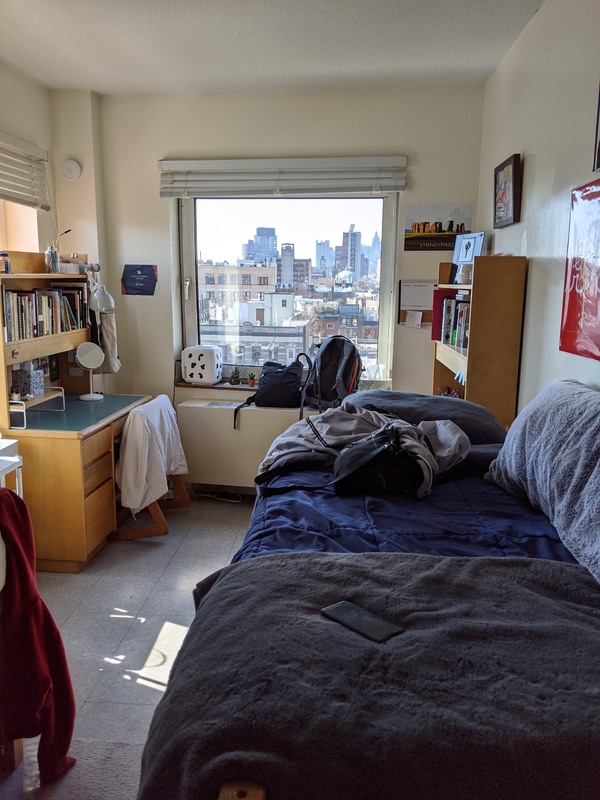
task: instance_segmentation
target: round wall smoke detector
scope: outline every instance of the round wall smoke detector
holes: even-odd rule
[[[65,178],[72,181],[76,180],[80,177],[81,173],[81,167],[77,161],[69,159],[64,162],[63,169],[63,174]]]

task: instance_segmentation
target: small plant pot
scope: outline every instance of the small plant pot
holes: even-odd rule
[[[240,378],[238,377],[230,377],[229,379],[229,383],[232,385],[239,385],[240,383]]]
[[[247,381],[249,387],[254,387],[255,385],[255,378],[248,378]]]

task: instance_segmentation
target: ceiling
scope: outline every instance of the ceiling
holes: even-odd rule
[[[323,0],[0,0],[0,16],[3,32],[0,60],[49,88],[92,90],[101,93],[198,93],[418,86],[484,83],[544,0]]]

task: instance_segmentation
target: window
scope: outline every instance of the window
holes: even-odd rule
[[[303,350],[310,352],[331,332],[343,329],[359,346],[365,365],[384,363],[390,366],[397,287],[394,272],[399,200],[404,184],[406,157],[394,159],[284,159],[283,168],[267,159],[214,162],[161,162],[161,196],[180,197],[180,215],[183,286],[195,288],[184,297],[185,344],[201,341],[222,345],[227,358],[251,359],[257,367],[269,359],[286,359]],[[217,271],[228,275],[228,282],[246,287],[237,300],[229,292],[226,305],[211,304],[209,314],[194,314],[190,304],[203,301],[199,276],[208,264],[226,267]],[[367,181],[359,176],[364,161],[371,172]],[[380,174],[378,161],[395,163]],[[301,187],[290,188],[296,178],[304,181]],[[260,292],[250,292],[249,286],[261,287]],[[338,162],[345,162],[338,173]]]
[[[366,367],[390,362],[390,334],[382,338],[381,330],[393,331],[390,289],[382,293],[382,273],[393,261],[383,264],[385,198],[313,198],[268,200],[262,199],[224,200],[198,199],[183,202],[192,204],[197,275],[204,274],[206,287],[215,282],[215,272],[207,272],[202,258],[223,266],[216,271],[217,283],[245,287],[238,297],[232,292],[207,296],[214,301],[198,323],[197,339],[210,344],[231,344],[239,355],[238,363],[260,367],[267,360],[276,360],[273,354],[277,348],[314,355],[318,345],[326,336],[339,331],[356,342]],[[276,233],[269,237],[270,251],[262,253],[255,243],[261,240],[256,231],[267,227]],[[394,208],[395,196],[386,200]],[[394,283],[387,274],[387,287]],[[197,290],[202,296],[203,288],[198,284]],[[253,293],[251,286],[261,288]]]

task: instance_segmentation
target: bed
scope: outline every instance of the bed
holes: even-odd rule
[[[138,800],[264,797],[274,800],[412,798],[600,798],[600,474],[600,393],[575,381],[554,381],[520,413],[507,434],[483,408],[464,401],[392,392],[359,392],[341,406],[344,434],[334,447],[325,438],[317,448],[298,447],[302,421],[275,441],[260,469],[270,477],[261,487],[246,537],[232,564],[199,583],[194,593],[197,613],[174,664],[165,694],[156,709],[144,751]],[[416,427],[430,421],[450,419],[469,437],[468,455],[434,477],[429,493],[421,501],[406,493],[338,497],[330,483],[335,453],[353,431],[347,413],[361,420],[397,417]],[[347,599],[401,626],[402,632],[383,643],[373,642],[322,616],[321,608]]]

